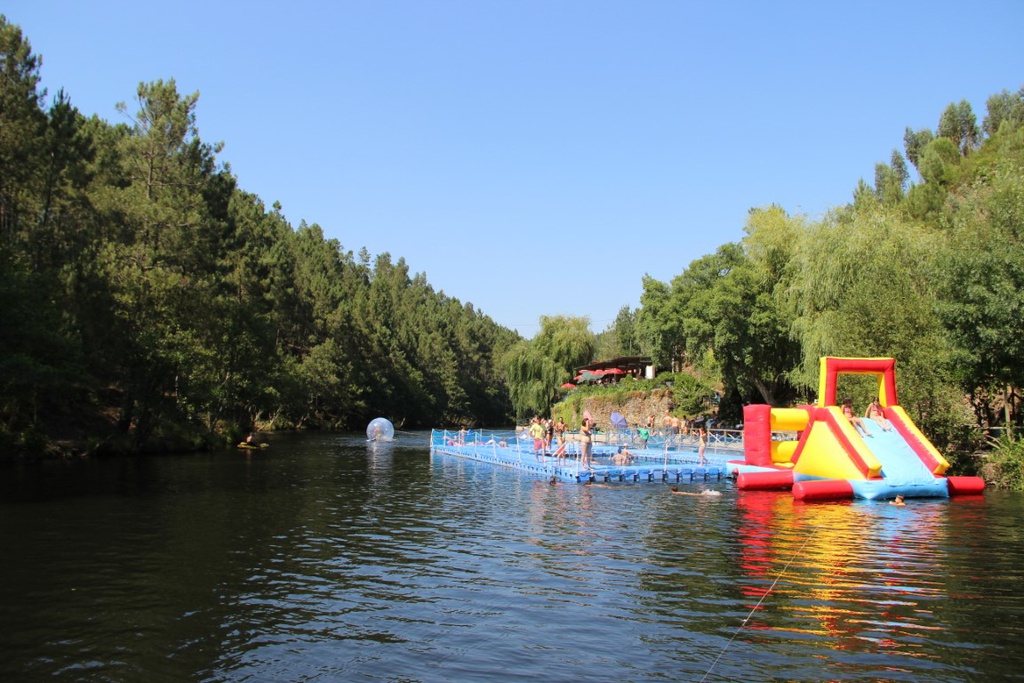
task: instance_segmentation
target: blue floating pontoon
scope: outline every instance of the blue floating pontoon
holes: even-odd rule
[[[585,468],[580,466],[580,443],[570,440],[566,442],[563,455],[556,457],[557,444],[552,446],[552,452],[538,453],[534,451],[532,438],[509,431],[483,432],[478,430],[451,431],[434,429],[431,433],[431,453],[478,461],[509,468],[547,479],[554,477],[561,482],[648,483],[684,483],[719,480],[732,475],[725,455],[712,452],[705,452],[707,463],[701,467],[697,452],[686,450],[685,446],[669,448],[648,448],[627,446],[631,460],[630,464],[618,464],[612,460],[623,449],[622,445],[595,443],[592,449],[593,467]]]

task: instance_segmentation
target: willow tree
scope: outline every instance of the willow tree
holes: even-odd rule
[[[809,227],[795,253],[791,279],[785,297],[793,322],[793,333],[803,349],[803,369],[794,378],[809,390],[816,388],[820,356],[896,357],[900,370],[900,402],[929,428],[949,422],[950,388],[945,378],[950,359],[949,341],[936,314],[937,296],[933,257],[941,242],[941,236],[926,226],[906,219],[901,213],[876,206],[859,210],[836,211]],[[863,387],[864,395],[853,396],[859,402],[866,401],[869,388]]]
[[[505,354],[502,364],[504,368],[510,395],[517,417],[522,417],[531,413],[547,414],[557,395],[558,388],[572,377],[575,368],[592,360],[595,341],[589,329],[589,319],[585,317],[553,316],[541,316],[541,328],[533,340],[519,342]]]

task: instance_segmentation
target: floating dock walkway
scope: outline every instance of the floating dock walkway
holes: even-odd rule
[[[697,452],[684,443],[677,445],[665,444],[661,449],[597,443],[592,445],[593,467],[587,468],[580,467],[580,443],[567,441],[564,458],[549,454],[539,454],[534,451],[532,438],[519,436],[514,432],[450,431],[433,429],[431,433],[431,453],[483,462],[524,472],[545,479],[553,477],[562,482],[588,483],[639,483],[643,482],[682,483],[718,480],[732,476],[733,470],[728,464],[726,456],[708,447],[705,452],[706,465],[700,466]],[[612,459],[624,448],[630,453],[631,464],[615,464]]]

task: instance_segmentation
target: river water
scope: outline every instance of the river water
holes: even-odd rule
[[[994,491],[969,499],[913,501],[904,509],[877,502],[799,505],[787,493],[737,492],[730,481],[712,483],[722,497],[675,496],[659,483],[558,486],[506,469],[429,454],[427,433],[401,433],[396,443],[369,445],[361,435],[311,434],[274,435],[265,451],[9,465],[0,468],[0,681],[281,681],[450,682],[461,681],[1024,681],[1024,496]]]

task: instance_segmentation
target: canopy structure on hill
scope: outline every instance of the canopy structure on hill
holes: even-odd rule
[[[581,376],[587,373],[601,377],[631,375],[638,378],[643,378],[646,368],[652,365],[652,360],[650,356],[626,356],[592,363],[576,368],[577,375]]]

